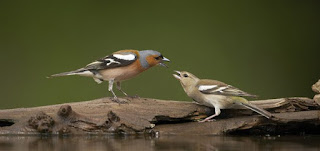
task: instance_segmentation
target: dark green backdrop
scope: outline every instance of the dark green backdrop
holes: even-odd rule
[[[149,97],[162,99],[191,101],[183,91],[180,85],[172,76],[173,70],[187,70],[202,78],[210,78],[220,80],[254,94],[259,95],[261,99],[295,96],[313,96],[310,86],[320,78],[319,62],[320,40],[320,1],[302,1],[298,0],[280,1],[184,1],[101,1],[67,1],[59,3],[51,1],[2,1],[0,3],[0,29],[1,71],[0,108],[26,107],[87,100],[109,96],[106,83],[98,85],[90,78],[78,77],[66,77],[50,79],[45,79],[47,75],[79,68],[94,60],[121,49],[153,49],[161,52],[172,61],[169,69],[158,67],[153,68],[134,79],[123,83],[123,88],[130,94],[138,94],[142,97]]]

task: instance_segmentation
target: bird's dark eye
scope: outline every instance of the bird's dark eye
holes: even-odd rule
[[[157,60],[163,59],[163,56],[161,55],[157,57],[154,58]]]
[[[183,74],[184,77],[188,77],[188,75],[187,74]]]

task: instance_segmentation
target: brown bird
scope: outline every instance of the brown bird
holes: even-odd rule
[[[252,95],[232,86],[219,81],[206,79],[199,79],[194,75],[188,72],[184,71],[176,71],[177,74],[173,74],[174,77],[179,80],[183,88],[187,95],[200,104],[210,107],[215,107],[215,114],[208,117],[200,122],[205,122],[217,116],[221,113],[221,109],[233,108],[235,104],[236,105],[240,105],[252,110],[268,118],[272,117],[271,113],[252,104],[247,100],[242,97],[257,97],[254,95]]]

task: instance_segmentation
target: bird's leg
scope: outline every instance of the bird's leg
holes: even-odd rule
[[[120,104],[125,103],[127,103],[127,101],[123,100],[121,100],[118,98],[117,97],[113,90],[113,86],[114,80],[112,79],[113,80],[109,80],[109,84],[108,91],[109,91],[113,94],[114,98],[111,100],[113,101]]]
[[[122,92],[125,96],[128,96],[127,93],[124,92],[121,88],[121,82],[118,81],[116,84],[117,84],[117,89]]]
[[[121,89],[121,82],[118,81],[116,84],[117,84],[117,89],[122,92],[125,96],[132,98],[138,98],[140,97],[136,95],[134,96],[130,96],[125,92]]]
[[[113,90],[113,86],[114,80],[112,79],[113,80],[109,80],[109,84],[108,91],[112,93],[114,97],[114,99],[117,99],[117,97],[114,92]]]
[[[220,108],[216,107],[215,108],[215,114],[208,117],[201,121],[199,122],[204,122],[208,121],[213,118],[219,115],[221,112]]]

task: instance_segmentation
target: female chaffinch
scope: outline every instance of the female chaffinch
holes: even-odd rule
[[[221,113],[220,109],[232,108],[236,107],[233,105],[241,105],[258,113],[268,118],[272,117],[271,113],[252,104],[247,100],[242,97],[257,97],[254,95],[252,95],[232,86],[219,81],[206,79],[199,79],[194,75],[188,72],[184,71],[176,71],[177,74],[173,74],[174,77],[179,80],[184,90],[187,94],[191,98],[198,103],[206,106],[215,108],[215,114],[208,117],[200,122],[205,122],[217,116]]]
[[[121,50],[114,53],[103,58],[97,60],[89,64],[82,68],[72,71],[52,75],[49,77],[55,77],[73,75],[78,75],[82,76],[91,77],[99,84],[105,81],[109,81],[109,85],[108,89],[114,96],[113,100],[116,102],[121,103],[115,94],[113,90],[113,83],[116,82],[118,90],[122,92],[124,95],[129,96],[121,88],[121,82],[132,78],[152,67],[156,65],[160,65],[166,67],[168,67],[162,62],[169,62],[170,60],[164,57],[160,52],[152,50],[144,50],[140,51],[136,50]]]

